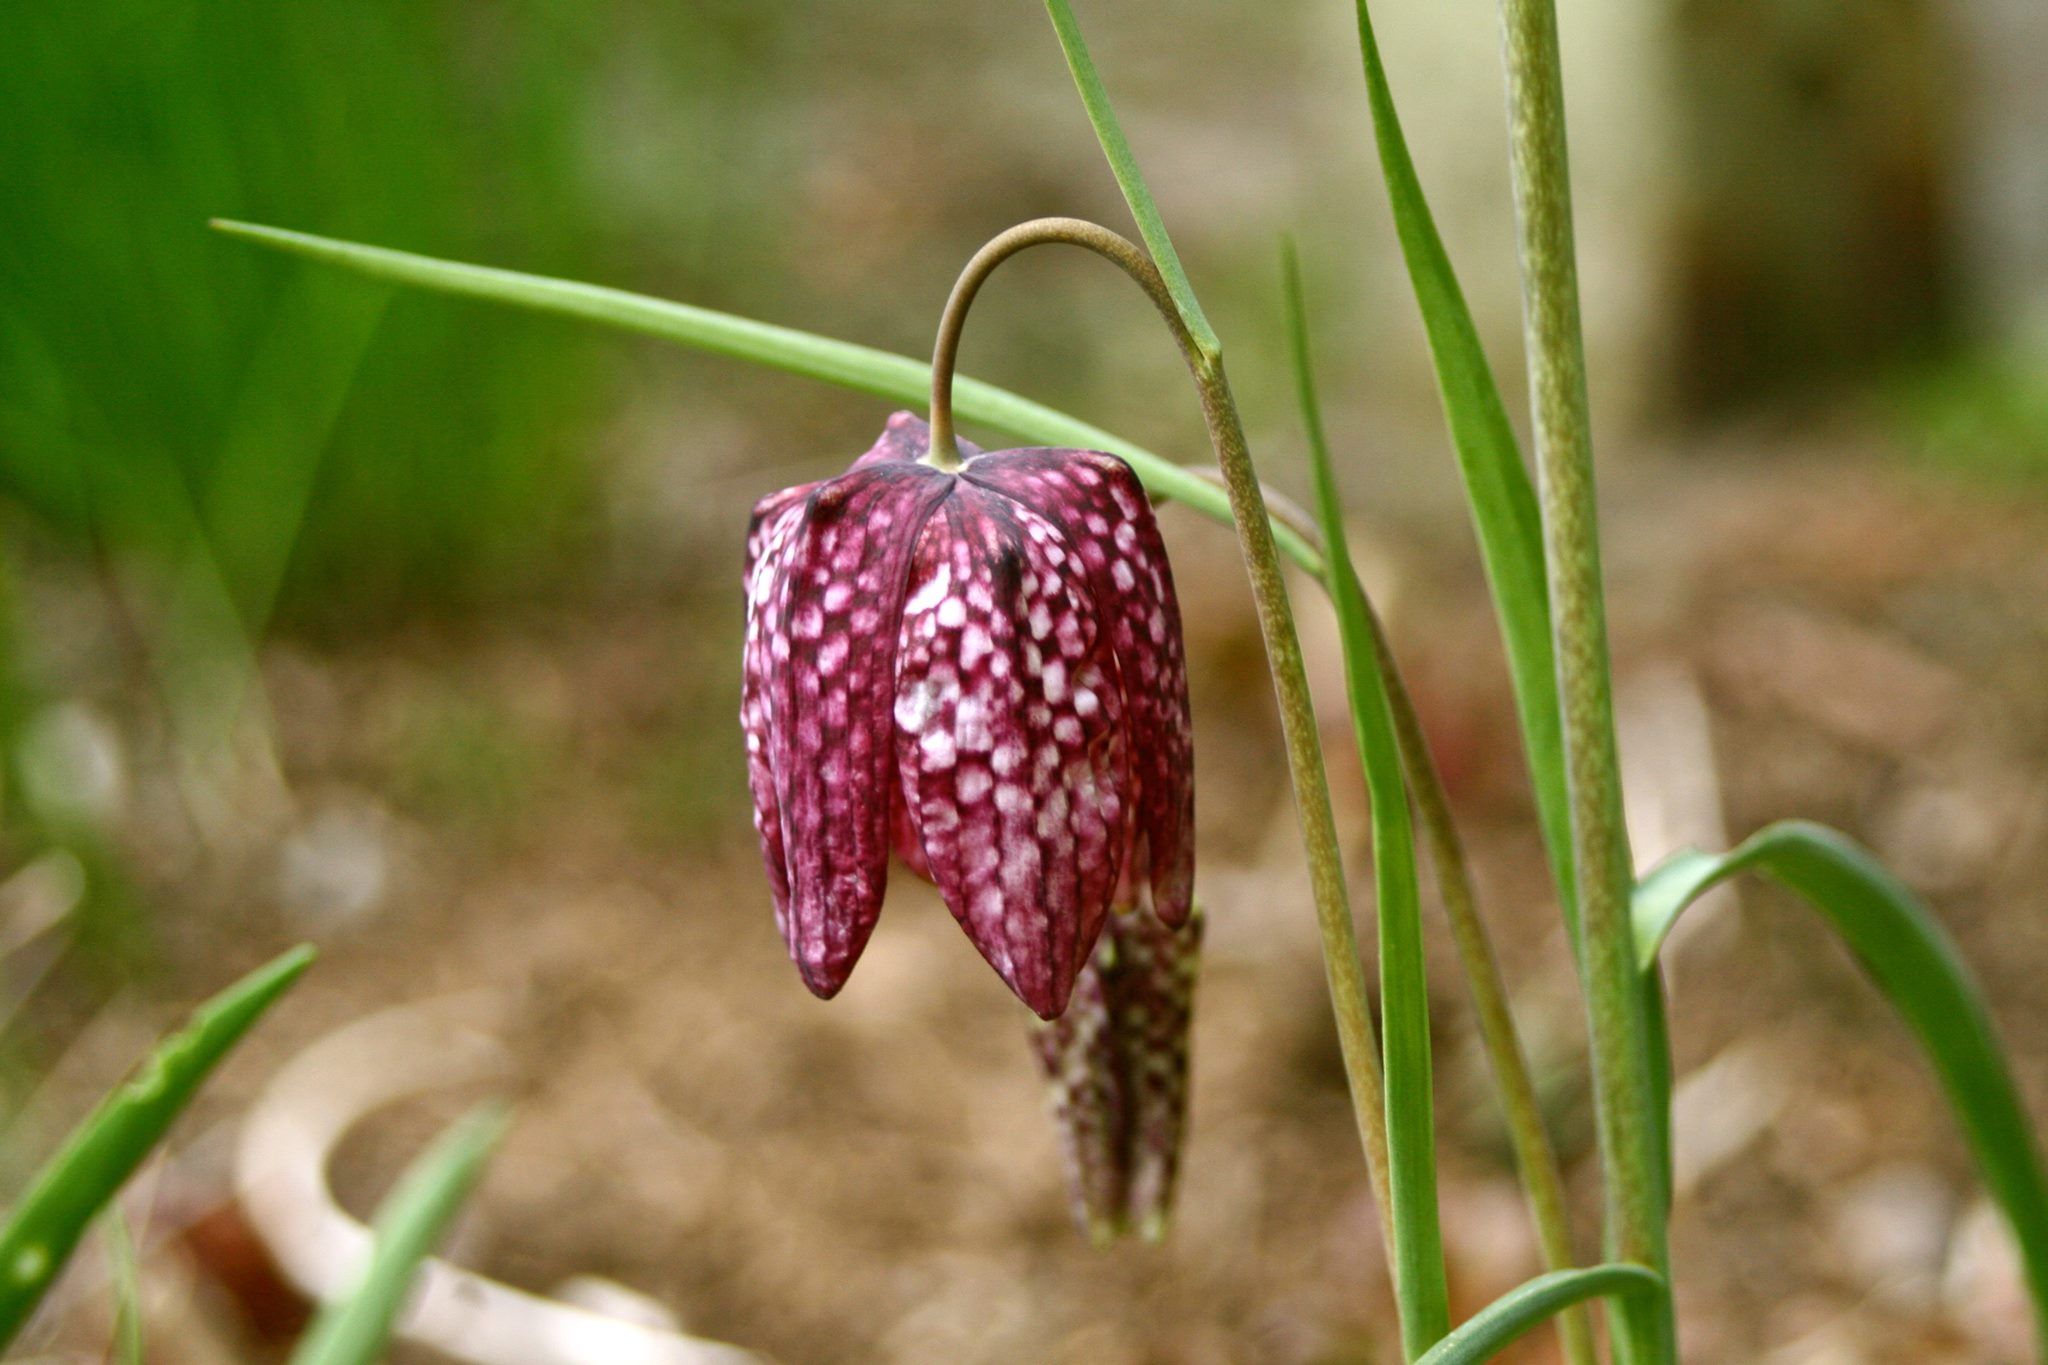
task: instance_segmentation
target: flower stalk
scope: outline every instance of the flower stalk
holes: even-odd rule
[[[1502,0],[1513,186],[1522,266],[1526,349],[1582,944],[1582,973],[1591,1035],[1598,1127],[1606,1185],[1608,1237],[1612,1254],[1667,1275],[1668,1261],[1649,1021],[1637,972],[1629,912],[1633,879],[1622,805],[1602,583],[1584,351],[1576,269],[1561,68],[1554,0]],[[1667,1292],[1612,1300],[1617,1358],[1626,1365],[1662,1365],[1677,1358]]]
[[[1044,218],[1023,223],[996,236],[970,259],[949,296],[934,349],[930,422],[934,450],[954,448],[951,392],[961,330],[975,296],[996,266],[1035,244],[1063,243],[1087,249],[1116,265],[1143,289],[1165,321],[1189,366],[1231,508],[1274,681],[1293,789],[1303,834],[1324,960],[1349,1088],[1390,1264],[1398,1264],[1382,1081],[1368,991],[1343,874],[1339,843],[1305,667],[1268,513],[1220,355],[1192,336],[1157,268],[1140,247],[1099,224],[1071,218]]]
[[[1552,1272],[1577,1268],[1561,1166],[1546,1126],[1529,1063],[1490,936],[1481,915],[1471,865],[1423,726],[1376,609],[1367,598],[1365,604],[1377,667],[1384,681],[1403,772],[1429,852],[1439,895],[1467,983],[1519,1173],[1545,1265]],[[1326,579],[1335,570],[1313,517],[1282,494],[1268,490],[1267,500],[1275,521],[1324,555],[1326,586],[1334,599],[1336,590]],[[1593,1365],[1597,1358],[1587,1310],[1575,1303],[1558,1311],[1556,1321],[1568,1365]]]

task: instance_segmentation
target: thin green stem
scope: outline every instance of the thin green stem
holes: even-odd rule
[[[1491,940],[1480,912],[1470,864],[1441,777],[1414,704],[1379,617],[1361,585],[1380,673],[1384,680],[1404,773],[1421,823],[1442,902],[1478,1018],[1482,1048],[1486,1052],[1545,1265],[1552,1272],[1576,1267],[1563,1179]],[[1558,1329],[1569,1365],[1595,1365],[1594,1344],[1586,1309],[1574,1304],[1557,1314]],[[1307,512],[1282,495],[1267,493],[1273,519],[1321,552],[1332,573],[1336,562],[1321,543],[1321,531]]]
[[[1370,806],[1380,981],[1380,1011],[1391,1174],[1397,1225],[1405,1240],[1396,1267],[1406,1358],[1415,1361],[1451,1330],[1436,1175],[1431,1016],[1412,815],[1381,655],[1374,647],[1371,607],[1350,558],[1335,470],[1322,423],[1299,259],[1290,241],[1282,246],[1283,286],[1297,394],[1309,448],[1318,517],[1325,540],[1325,587],[1336,613],[1353,733]]]
[[[1359,1128],[1367,1153],[1390,1255],[1397,1255],[1399,1240],[1390,1224],[1393,1198],[1388,1167],[1384,1105],[1366,984],[1345,883],[1327,781],[1303,659],[1263,497],[1219,358],[1210,369],[1197,369],[1197,381],[1230,498],[1241,549],[1251,581],[1275,687],[1309,867],[1326,971]]]
[[[1517,206],[1530,389],[1570,811],[1598,1121],[1608,1208],[1608,1237],[1615,1255],[1667,1274],[1668,1266],[1653,1067],[1643,993],[1637,981],[1629,910],[1632,878],[1622,807],[1603,596],[1584,354],[1579,308],[1561,72],[1554,0],[1502,0],[1514,195]],[[1668,1289],[1658,1295],[1613,1301],[1617,1356],[1627,1365],[1676,1359]]]
[[[1325,966],[1346,1073],[1390,1264],[1398,1264],[1386,1141],[1384,1095],[1369,997],[1345,882],[1338,839],[1307,677],[1271,523],[1219,353],[1196,342],[1157,268],[1139,247],[1103,226],[1071,218],[1046,218],[1021,224],[997,236],[971,259],[949,301],[934,357],[932,424],[936,437],[942,417],[950,424],[951,362],[968,305],[989,273],[1005,259],[1031,246],[1056,242],[1079,246],[1110,260],[1143,289],[1173,333],[1195,383],[1236,526],[1274,682],[1296,804],[1304,838]]]
[[[952,393],[960,342],[968,313],[983,284],[998,266],[1015,254],[1037,244],[1062,243],[1083,247],[1117,264],[1140,285],[1169,324],[1183,352],[1194,363],[1193,341],[1164,279],[1139,247],[1107,228],[1090,221],[1067,217],[1049,217],[1026,221],[1002,232],[981,247],[963,268],[947,298],[935,339],[930,379],[930,463],[950,471],[962,465],[954,423]]]
[[[1438,891],[1464,972],[1545,1265],[1551,1271],[1569,1270],[1578,1264],[1571,1237],[1563,1179],[1492,943],[1479,911],[1469,863],[1420,721],[1376,614],[1372,619],[1375,646],[1388,687],[1396,734],[1437,879]],[[1575,1304],[1559,1311],[1555,1322],[1570,1365],[1595,1365],[1594,1344],[1586,1309]]]

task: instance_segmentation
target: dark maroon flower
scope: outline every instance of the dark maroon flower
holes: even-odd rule
[[[1069,1007],[1058,1019],[1038,1025],[1036,1049],[1049,1085],[1077,1223],[1098,1245],[1134,1231],[1153,1241],[1163,1234],[1174,1190],[1187,1106],[1188,1041],[1202,927],[1199,909],[1180,928],[1167,927],[1143,904],[1118,907],[1076,985]]]
[[[1142,486],[1121,459],[1099,452],[1050,448],[983,452],[962,442],[965,464],[953,473],[925,464],[929,429],[911,413],[896,413],[874,446],[839,477],[775,493],[756,506],[746,549],[748,608],[742,708],[756,821],[781,929],[807,986],[826,998],[842,987],[872,931],[883,898],[890,848],[934,884],[975,945],[1022,1000],[1045,1019],[1059,1016],[1099,936],[1121,876],[1135,872],[1167,925],[1186,922],[1192,894],[1191,744],[1179,614],[1165,554]]]

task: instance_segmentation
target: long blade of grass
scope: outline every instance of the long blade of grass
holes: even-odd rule
[[[1448,428],[1459,465],[1502,632],[1541,826],[1561,899],[1576,942],[1576,907],[1562,741],[1538,503],[1478,332],[1430,210],[1404,136],[1365,0],[1357,0],[1356,13],[1376,146],[1398,236],[1427,335]]]
[[[1422,1357],[1416,1365],[1477,1365],[1490,1360],[1548,1316],[1596,1297],[1653,1293],[1662,1287],[1663,1280],[1651,1270],[1628,1264],[1609,1264],[1595,1267],[1549,1273],[1526,1282],[1478,1312]]]
[[[504,1107],[489,1103],[453,1123],[408,1168],[379,1209],[374,1222],[374,1246],[359,1287],[350,1296],[324,1306],[292,1355],[292,1365],[369,1365],[382,1357],[421,1263],[439,1243],[452,1220],[474,1188],[508,1123]]]
[[[1202,311],[1109,99],[1067,0],[1046,0],[1046,4],[1072,75],[1100,145],[1130,209],[1141,236],[1198,351],[1212,364],[1221,351],[1220,343]]]
[[[1580,936],[1579,945],[1610,1255],[1670,1273],[1656,1062],[1642,981],[1634,969],[1630,902],[1634,881],[1625,817],[1614,714],[1568,153],[1563,79],[1555,0],[1502,0],[1510,160],[1522,289],[1525,350],[1570,819]],[[1669,1293],[1612,1303],[1613,1346],[1617,1365],[1678,1365],[1675,1316]]]
[[[1290,242],[1283,251],[1284,290],[1292,360],[1313,475],[1327,567],[1327,584],[1338,622],[1352,724],[1370,797],[1382,1002],[1383,1064],[1396,1257],[1395,1280],[1405,1353],[1411,1361],[1442,1338],[1450,1326],[1436,1182],[1429,1003],[1412,825],[1387,683],[1379,666],[1372,613],[1349,555],[1341,505],[1317,396],[1298,259]]]
[[[1396,1199],[1388,1150],[1389,1133],[1380,1057],[1376,1055],[1371,1004],[1365,986],[1313,704],[1273,532],[1278,529],[1265,501],[1223,365],[1220,346],[1206,322],[1104,91],[1066,0],[1046,2],[1101,147],[1139,225],[1177,319],[1180,342],[1201,397],[1257,611],[1286,746],[1331,999],[1351,1097],[1392,1265],[1414,1257],[1402,1251],[1404,1241],[1419,1245],[1425,1234],[1417,1228],[1400,1229],[1401,1218],[1421,1216],[1419,1193]],[[1426,1274],[1419,1264],[1395,1273],[1406,1337],[1441,1334],[1429,1302]],[[1433,1180],[1428,1191],[1427,1226],[1435,1227]]]
[[[1650,1092],[1649,1115],[1655,1149],[1656,1192],[1660,1207],[1667,1219],[1672,1206],[1674,1181],[1672,1135],[1673,1064],[1664,983],[1661,972],[1650,970],[1643,975],[1643,1015],[1647,1028],[1646,1042],[1650,1063]]]
[[[1957,949],[1926,904],[1867,851],[1836,831],[1799,820],[1770,825],[1724,855],[1687,850],[1671,856],[1641,880],[1632,903],[1639,961],[1646,972],[1653,969],[1664,938],[1683,910],[1713,885],[1746,869],[1760,872],[1805,898],[1827,919],[1920,1040],[1944,1087],[1987,1187],[2014,1228],[2034,1309],[2041,1358],[2048,1361],[2048,1192],[2035,1135],[1978,987]]]
[[[1315,384],[1305,300],[1298,259],[1291,240],[1283,250],[1290,341],[1301,411],[1314,475],[1330,596],[1336,605],[1356,730],[1376,816],[1383,799],[1402,800],[1399,778],[1404,769],[1429,843],[1442,903],[1470,990],[1484,1046],[1547,1268],[1561,1271],[1575,1266],[1563,1181],[1491,941],[1481,917],[1464,851],[1428,745],[1382,628],[1352,564],[1343,533],[1334,472]],[[1574,1306],[1557,1315],[1566,1360],[1573,1365],[1595,1365],[1593,1338],[1585,1312]],[[1384,702],[1391,730],[1386,739],[1398,751],[1389,788],[1385,754],[1367,755],[1368,729],[1377,729],[1377,718],[1360,719],[1373,705],[1372,696]],[[1379,889],[1381,906],[1400,903],[1384,884]],[[1390,955],[1382,927],[1382,972]],[[1387,1064],[1390,1097],[1394,1092],[1392,1056]],[[1393,986],[1383,984],[1383,995],[1392,999]],[[1360,677],[1371,696],[1360,697]],[[1414,891],[1411,861],[1408,889]]]
[[[256,1021],[289,989],[314,959],[313,949],[302,946],[277,958],[197,1009],[187,1028],[161,1042],[132,1077],[100,1103],[36,1177],[0,1229],[0,1351],[10,1343],[68,1259],[87,1226],[117,1192],[190,1101],[205,1078]]]
[[[212,226],[229,235],[376,278],[425,289],[592,322],[822,381],[899,402],[922,406],[930,395],[930,362],[705,308],[572,281],[450,261],[255,224],[216,220]],[[1102,449],[1126,459],[1150,490],[1227,526],[1231,518],[1226,492],[1194,472],[1089,423],[986,382],[962,376],[954,384],[956,416],[1044,445]],[[1321,576],[1321,555],[1294,532],[1276,526],[1275,537],[1281,551],[1308,572]]]

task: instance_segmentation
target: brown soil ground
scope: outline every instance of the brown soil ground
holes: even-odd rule
[[[497,994],[519,1117],[457,1239],[456,1256],[513,1284],[547,1290],[572,1274],[601,1274],[651,1297],[692,1329],[789,1362],[1359,1362],[1393,1359],[1390,1300],[1328,1016],[1278,748],[1243,585],[1222,532],[1180,514],[1169,520],[1195,655],[1202,893],[1213,926],[1198,1012],[1192,1125],[1178,1221],[1165,1245],[1093,1250],[1072,1230],[1020,1008],[987,971],[931,893],[900,872],[872,947],[839,1001],[812,1001],[782,955],[748,828],[736,725],[737,593],[623,594],[498,625],[331,648],[277,646],[264,659],[280,783],[238,775],[214,824],[194,816],[150,763],[146,701],[112,686],[103,707],[136,756],[118,839],[137,876],[167,968],[146,992],[88,1011],[89,989],[63,976],[34,999],[40,1043],[63,1060],[30,1135],[55,1131],[182,1002],[302,936],[325,946],[318,968],[233,1065],[154,1175],[152,1360],[269,1360],[292,1308],[252,1270],[226,1213],[179,1237],[178,1221],[219,1202],[222,1130],[272,1070],[318,1034],[382,1007],[484,986]],[[1759,459],[1719,450],[1618,473],[1609,550],[1621,698],[1645,854],[1803,814],[1862,837],[1930,898],[1978,971],[2034,1112],[2048,1115],[2048,686],[2048,504],[1994,491],[1961,491],[1820,448]],[[1965,1149],[1909,1036],[1813,917],[1768,887],[1747,885],[1690,925],[1671,956],[1683,1173],[1674,1242],[1687,1358],[1695,1362],[1985,1362],[2026,1358],[2025,1320],[2003,1242],[1987,1226]],[[1585,1213],[1595,1193],[1577,1003],[1531,825],[1482,589],[1463,537],[1404,537],[1379,529],[1369,558],[1476,854],[1488,913]],[[1457,1305],[1466,1312],[1533,1270],[1532,1251],[1454,962],[1433,922],[1445,1222]],[[383,1113],[343,1150],[337,1184],[363,1210],[425,1137],[473,1093]],[[45,1340],[86,1360],[105,1351],[104,1313],[86,1261]],[[1364,812],[1339,713],[1328,719],[1344,825],[1362,838]],[[1333,674],[1327,627],[1309,624],[1319,677]],[[1514,1360],[1555,1359],[1536,1338]]]

